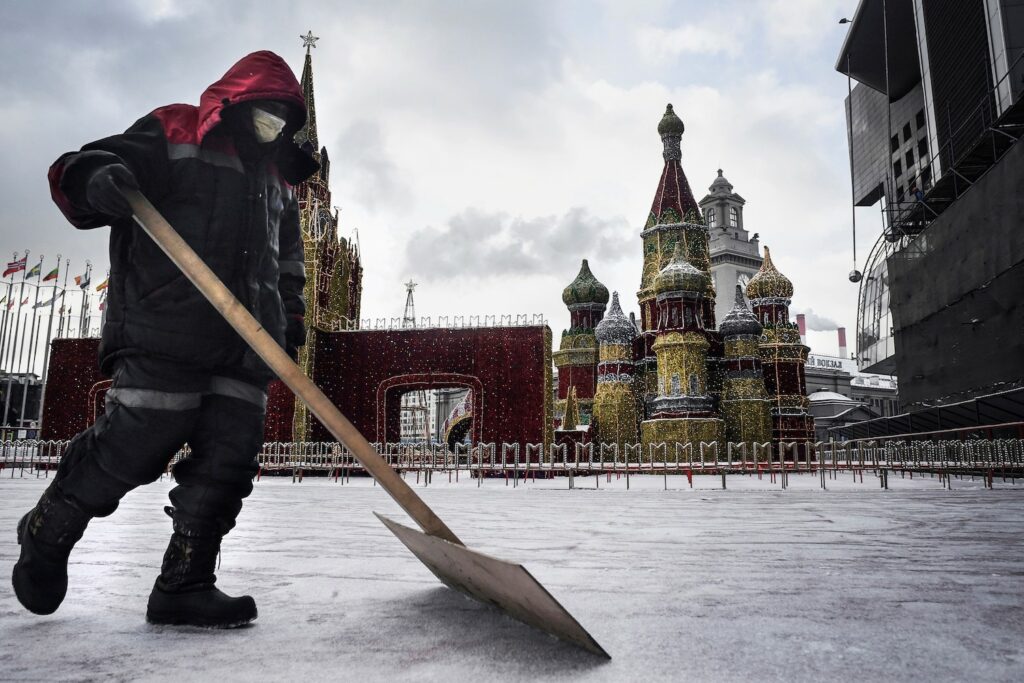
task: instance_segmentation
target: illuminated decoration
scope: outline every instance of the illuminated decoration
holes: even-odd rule
[[[301,85],[308,112],[306,125],[295,134],[295,142],[311,153],[321,166],[320,171],[295,188],[298,201],[307,279],[305,288],[307,345],[300,350],[298,363],[307,375],[314,375],[315,357],[310,351],[315,345],[315,338],[325,331],[357,328],[359,322],[362,282],[362,268],[358,247],[350,241],[338,236],[338,212],[331,209],[331,193],[329,187],[330,162],[326,148],[319,149],[312,67],[310,50],[318,39],[310,32],[303,39],[306,50]],[[274,426],[267,430],[281,441],[305,440],[313,418],[302,403],[293,397],[281,383],[275,382],[269,390],[267,424]],[[292,426],[290,430],[285,427],[289,419]]]
[[[769,398],[772,427],[772,442],[779,443],[812,441],[814,436],[813,419],[808,412],[809,403],[806,394],[805,366],[810,348],[801,343],[798,327],[789,321],[789,307],[793,293],[792,283],[774,265],[768,247],[764,247],[764,260],[760,269],[747,285],[746,293],[750,300],[754,315],[763,327],[759,348],[766,391]]]
[[[613,296],[607,315],[595,328],[595,334],[598,344],[597,388],[593,403],[592,437],[595,442],[617,445],[621,452],[625,445],[636,443],[641,409],[641,393],[635,373],[634,351],[633,346],[638,333],[635,323],[623,315],[617,291]]]
[[[690,264],[701,271],[710,272],[709,239],[707,228],[681,165],[681,139],[685,126],[669,103],[657,129],[663,144],[664,167],[644,229],[641,234],[644,258],[640,289],[637,294],[639,301],[644,355],[639,364],[639,371],[648,400],[657,394],[656,360],[653,346],[656,334],[654,321],[656,304],[653,283],[658,274],[671,259],[677,244],[682,244],[685,257]],[[714,303],[715,295],[712,282],[709,277],[704,294],[705,323],[709,329],[714,329]]]
[[[51,341],[51,355],[45,390],[40,438],[48,440],[68,439],[89,426],[95,420],[97,403],[102,399],[103,390],[111,381],[99,371],[98,360],[99,338],[58,338]]]
[[[726,441],[738,443],[759,444],[769,441],[772,433],[771,420],[760,357],[759,345],[763,328],[747,305],[741,285],[736,285],[734,306],[724,318],[720,326],[720,332],[724,339],[724,388],[721,403],[721,410],[726,426]]]
[[[570,313],[570,328],[562,332],[559,350],[553,354],[554,365],[558,368],[558,391],[555,409],[556,426],[563,425],[570,430],[579,425],[590,424],[597,379],[597,343],[594,334],[594,327],[601,322],[609,297],[608,289],[596,279],[590,270],[588,261],[584,258],[578,276],[563,290],[562,299]],[[578,422],[572,423],[565,421],[566,402],[570,389],[574,389],[579,409]]]
[[[706,311],[705,298],[710,276],[690,263],[685,256],[686,246],[677,241],[672,259],[657,275],[652,286],[655,297],[655,340],[652,347],[656,355],[657,397],[647,401],[646,411],[648,418],[641,423],[641,440],[646,454],[651,444],[679,442],[699,446],[699,442],[724,441],[724,422],[715,415],[712,398],[708,391],[708,351],[710,347],[704,321]]]
[[[547,326],[530,325],[521,327],[419,328],[325,332],[317,335],[314,350],[316,362],[312,379],[370,442],[399,441],[401,396],[406,392],[455,387],[471,390],[471,443],[552,443],[552,411],[551,332]],[[308,441],[333,441],[331,435],[317,422],[313,422]]]

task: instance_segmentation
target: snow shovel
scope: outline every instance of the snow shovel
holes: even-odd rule
[[[476,600],[496,607],[518,620],[603,657],[611,658],[569,612],[523,567],[466,548],[462,542],[386,462],[351,423],[304,373],[140,192],[124,188],[123,193],[132,208],[136,221],[249,345],[334,436],[351,452],[365,469],[419,526],[422,532],[399,524],[381,515],[376,515],[392,533],[446,585]]]

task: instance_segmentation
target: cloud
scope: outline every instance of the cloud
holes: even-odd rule
[[[642,56],[652,63],[663,63],[668,62],[684,53],[703,55],[725,54],[735,58],[742,50],[742,43],[733,29],[725,34],[712,24],[685,24],[668,29],[655,26],[642,26],[635,31],[636,44]]]
[[[361,119],[348,126],[339,136],[335,145],[329,148],[329,153],[333,150],[337,160],[332,156],[332,176],[368,209],[375,210],[385,206],[399,210],[407,208],[411,201],[411,187],[385,148],[385,144],[379,123]]]
[[[809,308],[803,310],[793,309],[794,319],[796,314],[804,314],[806,325],[808,330],[819,331],[829,331],[837,329],[840,325],[828,317],[815,313],[813,309]]]
[[[421,277],[433,280],[472,277],[484,279],[507,275],[547,275],[563,278],[585,257],[604,263],[614,262],[627,256],[622,249],[622,235],[629,232],[628,222],[622,218],[604,218],[591,215],[583,208],[574,207],[561,216],[550,216],[530,218],[514,217],[502,212],[489,212],[470,207],[449,219],[442,228],[427,227],[413,233],[406,245],[406,270],[422,273]]]

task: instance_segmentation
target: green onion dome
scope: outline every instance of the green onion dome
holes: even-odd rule
[[[583,259],[580,271],[573,282],[563,290],[562,297],[563,302],[568,306],[579,304],[607,304],[609,300],[609,291],[603,284],[599,282],[591,272],[587,260]]]
[[[657,131],[661,135],[682,135],[685,128],[683,122],[675,113],[672,104],[668,104],[665,113],[658,125]]]

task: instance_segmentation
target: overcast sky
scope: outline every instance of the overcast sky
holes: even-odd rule
[[[719,167],[747,201],[744,224],[771,248],[775,264],[795,282],[794,310],[814,312],[818,327],[855,326],[856,289],[845,277],[852,267],[849,177],[843,106],[847,82],[832,68],[846,29],[837,19],[853,14],[856,0],[767,0],[579,2],[322,2],[100,1],[88,2],[3,2],[0,13],[2,111],[0,173],[0,259],[17,250],[46,255],[48,269],[58,252],[71,257],[76,272],[88,257],[105,272],[107,229],[79,233],[66,223],[49,198],[45,171],[58,154],[124,128],[151,109],[172,102],[196,103],[202,90],[247,52],[270,48],[301,72],[304,53],[299,36],[310,29],[321,38],[313,52],[319,134],[331,157],[333,202],[341,208],[341,234],[358,229],[364,268],[363,317],[401,316],[406,279],[415,278],[418,316],[543,313],[557,336],[569,320],[559,295],[587,257],[596,276],[634,311],[642,264],[640,236],[663,164],[656,126],[668,101],[684,121],[683,165],[697,199],[705,194]],[[877,208],[858,212],[860,263],[880,230]],[[835,332],[810,333],[814,352],[835,353]]]

